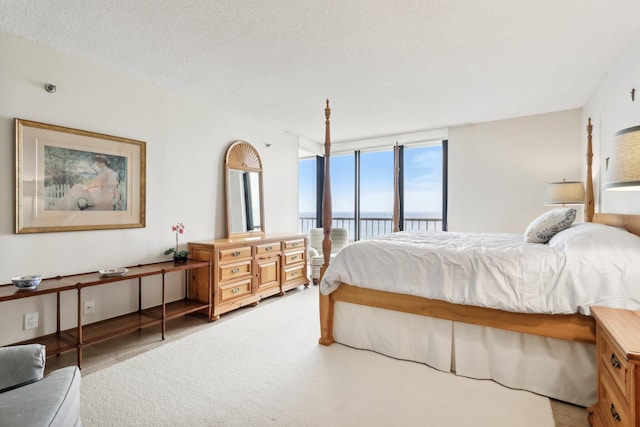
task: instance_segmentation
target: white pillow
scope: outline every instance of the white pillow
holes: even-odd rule
[[[524,235],[524,241],[527,243],[546,243],[557,233],[571,226],[576,217],[576,209],[572,208],[555,208],[538,217],[531,222],[527,228]]]
[[[588,251],[597,250],[601,252],[595,256],[598,258],[604,258],[606,253],[610,253],[617,250],[631,252],[634,259],[640,259],[640,237],[633,234],[622,228],[596,223],[586,222],[576,224],[556,234],[548,243],[550,247],[565,251],[569,250],[574,251]]]

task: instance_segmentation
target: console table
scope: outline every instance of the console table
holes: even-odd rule
[[[56,293],[56,332],[15,344],[38,343],[46,345],[47,357],[53,356],[76,349],[78,366],[82,368],[82,351],[84,346],[93,344],[143,328],[160,325],[162,339],[164,340],[167,320],[195,312],[202,311],[207,313],[207,319],[211,319],[212,304],[210,298],[206,301],[190,299],[188,281],[195,279],[189,276],[190,271],[192,276],[200,269],[206,269],[208,278],[211,276],[211,263],[207,261],[188,260],[186,263],[162,262],[127,267],[128,271],[124,275],[107,277],[94,272],[43,279],[35,290],[21,290],[13,285],[0,285],[0,303],[47,294]],[[82,291],[84,288],[119,282],[138,279],[138,311],[85,325],[82,321],[83,309]],[[67,330],[61,330],[60,321],[60,293],[71,291],[77,291],[77,326]],[[145,277],[162,275],[161,290],[162,301],[160,305],[143,309],[141,305],[142,295],[142,279]],[[165,303],[165,274],[184,270],[185,276],[186,297],[181,300]]]

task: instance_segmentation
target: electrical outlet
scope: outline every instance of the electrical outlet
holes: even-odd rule
[[[95,309],[95,302],[94,300],[84,301],[84,314],[89,314],[94,313]]]
[[[24,316],[24,330],[36,328],[38,327],[38,312],[34,312],[32,313],[25,313]]]

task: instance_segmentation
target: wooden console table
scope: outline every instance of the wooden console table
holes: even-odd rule
[[[189,260],[185,263],[163,262],[126,267],[129,271],[121,276],[106,277],[97,272],[87,273],[43,279],[35,290],[20,290],[12,284],[0,287],[0,303],[23,298],[28,298],[47,294],[56,293],[56,332],[15,344],[38,343],[46,345],[47,357],[53,356],[76,349],[78,366],[82,368],[82,351],[84,346],[93,344],[140,329],[157,325],[161,325],[161,336],[164,341],[166,329],[166,321],[180,316],[199,311],[207,312],[207,319],[211,319],[212,301],[200,301],[189,298],[188,281],[194,279],[188,275],[191,271],[193,276],[200,269],[207,269],[207,276],[211,277],[211,263],[207,261]],[[138,278],[138,311],[85,325],[82,324],[83,307],[82,292],[84,288],[119,282],[129,281]],[[77,326],[67,330],[61,330],[60,321],[60,293],[75,290],[77,293]],[[143,309],[141,304],[142,296],[142,279],[145,277],[162,275],[161,291],[162,301],[160,305]],[[184,270],[185,276],[186,297],[181,300],[165,303],[165,274]]]

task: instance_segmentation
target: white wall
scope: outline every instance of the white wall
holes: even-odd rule
[[[639,32],[627,47],[623,51],[598,87],[591,96],[583,108],[582,119],[582,125],[585,126],[589,117],[592,119],[593,131],[594,159],[593,163],[594,177],[594,187],[596,191],[596,212],[640,214],[640,192],[601,191],[605,178],[605,159],[611,155],[611,145],[616,132],[626,128],[640,125],[640,34]],[[635,101],[632,101],[630,91],[636,88]],[[583,146],[586,147],[586,137],[583,137]]]
[[[584,152],[581,146],[581,113],[579,109],[571,110],[465,126],[449,129],[449,149],[448,226],[450,231],[475,232],[502,232],[523,234],[528,224],[536,217],[551,208],[542,204],[545,183],[566,180],[582,180],[583,172],[586,167]],[[583,218],[582,207],[578,206],[579,220]]]
[[[123,75],[112,72],[24,40],[0,32],[0,199],[0,284],[9,283],[11,277],[31,273],[55,276],[168,259],[162,252],[176,243],[170,226],[179,220],[187,226],[181,243],[225,237],[226,232],[224,206],[223,171],[225,149],[234,141],[241,139],[252,143],[261,155],[264,171],[265,224],[267,233],[297,232],[297,187],[298,137],[280,130],[255,118],[198,102]],[[147,150],[146,227],[138,229],[26,234],[14,235],[14,158],[15,153],[14,118],[19,118],[145,141]],[[47,296],[0,303],[0,346],[55,330],[55,297]],[[131,285],[89,290],[87,297],[96,299],[96,313],[86,320],[93,321],[102,317],[136,309]],[[63,328],[74,324],[75,292],[63,296]],[[22,332],[22,315],[32,311],[40,311],[40,328]],[[181,296],[180,278],[178,274],[170,291],[173,297]],[[58,91],[53,95],[44,90],[45,82],[57,85]],[[158,293],[152,290],[144,300],[151,304],[158,300]]]

